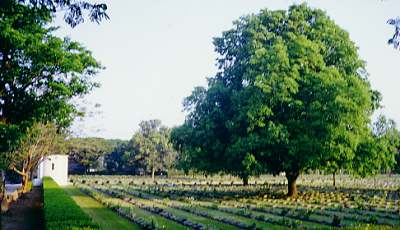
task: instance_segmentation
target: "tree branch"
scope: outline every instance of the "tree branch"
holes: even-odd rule
[[[18,170],[15,166],[12,166],[11,170],[12,170],[22,176],[27,176],[28,174],[23,172],[23,171]]]

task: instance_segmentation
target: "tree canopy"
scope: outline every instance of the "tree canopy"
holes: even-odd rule
[[[126,157],[134,162],[136,161],[138,166],[142,168],[147,172],[151,173],[153,181],[156,172],[160,170],[165,171],[171,168],[173,164],[176,157],[176,152],[173,147],[170,141],[170,129],[167,127],[162,125],[160,120],[150,120],[146,121],[142,121],[139,125],[140,129],[136,132],[128,144],[128,152]]]
[[[400,134],[396,127],[394,120],[388,119],[381,114],[371,127],[370,135],[362,140],[356,151],[357,153],[355,158],[348,167],[355,174],[363,177],[380,173],[390,172],[396,164],[396,159],[399,155],[400,143]]]
[[[0,7],[0,146],[2,153],[18,143],[18,139],[33,122],[53,122],[59,127],[67,127],[79,112],[71,102],[72,98],[84,95],[99,85],[91,79],[101,69],[101,65],[93,58],[91,53],[80,44],[67,38],[61,39],[52,34],[57,29],[48,26],[53,17],[47,9],[33,9],[25,5],[17,4],[6,8]]]
[[[238,175],[245,179],[250,175],[265,172],[276,174],[285,172],[288,182],[288,194],[296,197],[295,183],[299,174],[307,170],[320,168],[328,161],[344,160],[350,161],[356,157],[356,150],[361,141],[369,132],[370,115],[379,106],[380,94],[372,89],[366,76],[360,73],[365,72],[365,62],[359,58],[356,45],[350,40],[348,33],[335,24],[322,10],[312,9],[303,4],[291,6],[288,11],[281,10],[275,11],[263,10],[258,14],[242,17],[234,23],[234,28],[224,32],[222,36],[214,39],[215,50],[219,55],[217,62],[219,70],[215,77],[208,79],[208,88],[196,87],[191,96],[185,99],[184,106],[188,114],[184,124],[173,132],[174,143],[183,153],[184,159],[197,169],[212,172],[221,171]]]

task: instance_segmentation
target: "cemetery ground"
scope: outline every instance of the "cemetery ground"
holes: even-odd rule
[[[359,179],[343,175],[336,176],[337,187],[333,188],[331,176],[319,175],[302,175],[298,182],[299,194],[297,198],[287,198],[285,177],[265,175],[251,178],[248,186],[243,186],[239,178],[228,176],[215,176],[211,177],[197,176],[167,177],[157,178],[154,182],[150,177],[128,176],[70,176],[70,185],[61,187],[48,177],[44,181],[44,189],[36,187],[12,204],[9,211],[2,215],[2,229],[70,229],[74,227],[78,229],[335,229],[339,228],[350,229],[399,229],[399,197],[400,175],[380,175],[367,179]]]

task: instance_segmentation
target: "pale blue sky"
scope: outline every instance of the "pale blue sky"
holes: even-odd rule
[[[182,111],[182,99],[189,95],[195,86],[206,84],[206,78],[214,75],[216,71],[215,62],[216,55],[212,43],[212,38],[220,35],[222,31],[230,29],[233,21],[244,15],[258,12],[261,8],[278,9],[285,9],[293,3],[300,3],[305,1],[284,0],[128,0],[102,0],[108,4],[110,20],[98,25],[94,23],[85,23],[71,30],[65,23],[56,22],[62,28],[57,34],[70,37],[83,43],[106,68],[98,74],[97,79],[102,85],[84,99],[92,104],[100,103],[102,113],[87,118],[82,122],[77,122],[73,129],[81,135],[128,139],[132,136],[141,120],[160,118],[164,124],[169,126],[178,125],[183,122],[185,115]],[[400,16],[400,0],[312,0],[306,1],[310,6],[324,9],[340,26],[349,32],[351,37],[360,48],[359,52],[362,58],[367,61],[367,68],[373,88],[378,89],[383,95],[384,114],[400,123],[400,77],[396,72],[400,59],[400,52],[387,45],[387,40],[393,33],[394,28],[386,24],[387,18]]]

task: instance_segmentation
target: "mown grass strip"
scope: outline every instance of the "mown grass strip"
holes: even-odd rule
[[[81,208],[88,215],[93,219],[93,221],[97,223],[101,229],[106,230],[112,229],[125,230],[137,230],[141,229],[139,226],[116,214],[116,213],[105,207],[100,203],[87,195],[83,193],[78,189],[72,186],[70,186],[63,188]]]
[[[90,217],[83,212],[83,211],[72,199],[54,180],[49,177],[45,177],[43,180],[44,196],[44,210],[45,226],[46,230],[66,230],[73,229],[77,230],[81,229],[90,230],[96,230],[100,229],[98,225],[94,223]]]

